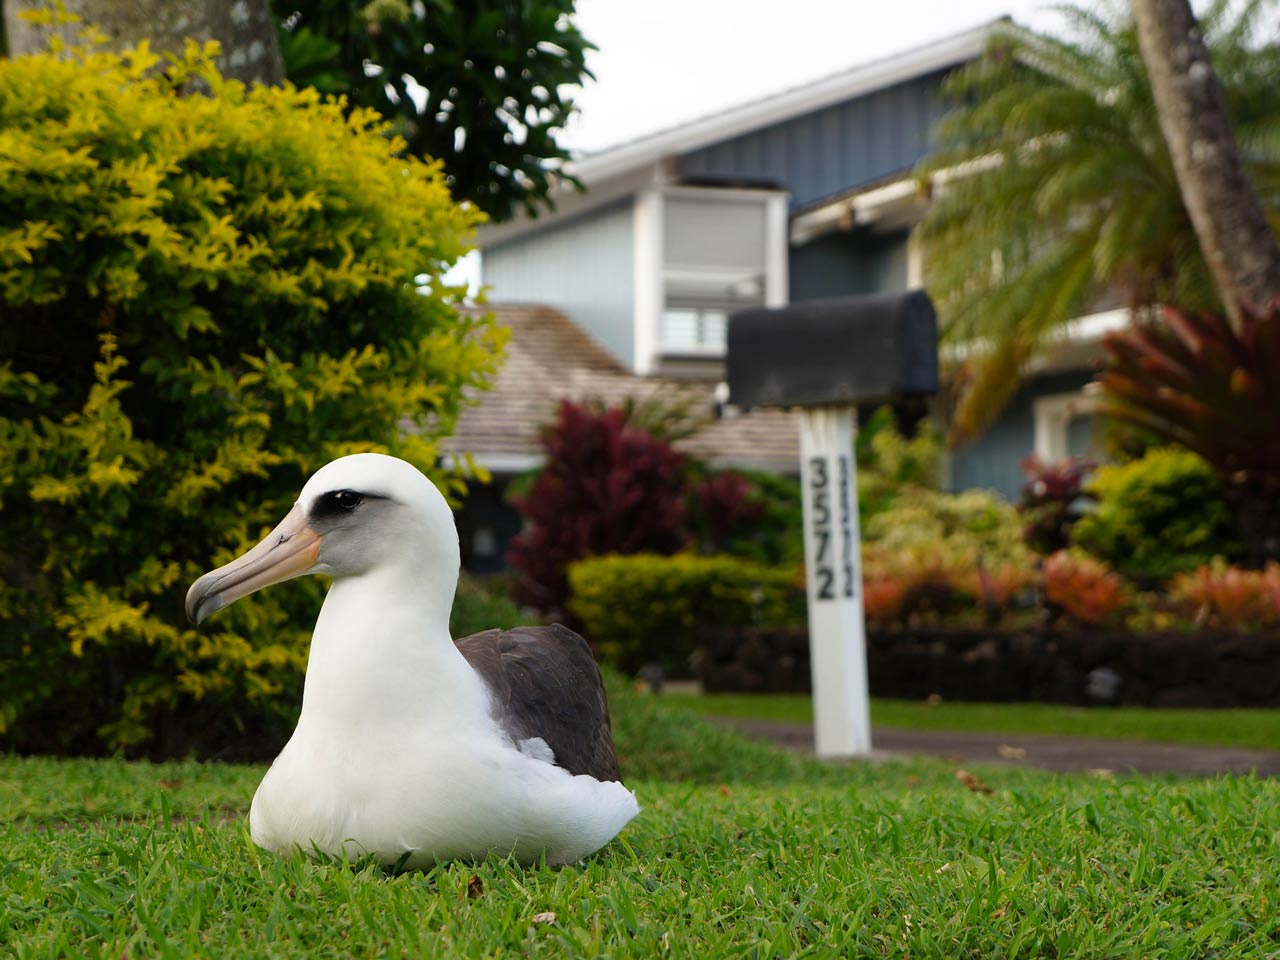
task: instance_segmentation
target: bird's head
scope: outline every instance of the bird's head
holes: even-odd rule
[[[364,575],[376,570],[400,567],[414,578],[456,581],[459,561],[457,532],[450,509],[435,485],[411,464],[390,456],[368,453],[339,458],[320,469],[307,481],[291,511],[260,543],[235,560],[200,577],[187,591],[186,614],[197,624],[221,608],[268,585],[310,573],[324,573],[337,579]]]

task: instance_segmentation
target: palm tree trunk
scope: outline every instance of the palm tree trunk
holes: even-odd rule
[[[1280,294],[1280,252],[1243,163],[1225,108],[1221,87],[1188,0],[1132,0],[1139,42],[1147,69],[1162,130],[1171,154],[1180,189],[1201,247],[1233,326],[1238,332],[1242,306],[1262,309]]]
[[[147,38],[154,52],[181,52],[187,36],[200,41],[219,40],[223,52],[218,64],[224,76],[247,82],[279,85],[283,80],[283,67],[276,25],[271,13],[269,0],[88,0],[64,0],[68,12],[81,15],[84,21],[107,35],[111,49],[121,49]],[[11,56],[47,49],[50,27],[38,27],[18,17],[22,11],[49,7],[45,0],[3,0],[8,47]],[[75,24],[60,29],[65,39],[73,43],[81,25]]]

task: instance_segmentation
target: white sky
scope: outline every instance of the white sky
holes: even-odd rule
[[[1004,15],[1038,29],[1052,29],[1059,22],[1043,0],[578,0],[576,21],[584,36],[599,48],[587,61],[595,76],[575,98],[581,111],[567,130],[563,142],[577,150],[594,151],[958,33]]]

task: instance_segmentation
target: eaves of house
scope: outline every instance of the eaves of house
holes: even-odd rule
[[[861,187],[877,187],[910,169],[919,158],[931,124],[943,107],[921,100],[933,98],[938,79],[957,66],[979,57],[1000,19],[955,35],[876,60],[793,88],[574,159],[567,168],[586,188],[583,193],[566,186],[557,193],[555,210],[532,219],[522,214],[510,222],[482,227],[478,240],[482,249],[497,246],[612,203],[648,184],[714,178],[786,188],[794,212],[816,209],[829,200],[844,200]],[[851,136],[862,143],[851,144],[855,153],[844,166],[829,160],[847,146],[836,141]],[[910,113],[910,129],[893,128],[893,116],[900,112]],[[871,134],[882,132],[900,142],[890,144]]]

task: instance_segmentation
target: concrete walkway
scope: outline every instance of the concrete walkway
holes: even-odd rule
[[[1069,772],[1096,771],[1154,773],[1206,776],[1228,773],[1245,774],[1254,771],[1260,776],[1280,776],[1280,751],[1225,747],[1144,743],[1140,742],[1026,734],[920,730],[878,727],[873,730],[873,751],[878,758],[893,758],[923,755],[976,763],[993,763]],[[723,717],[706,719],[752,738],[767,740],[786,748],[806,752],[813,751],[812,727],[806,724]]]

